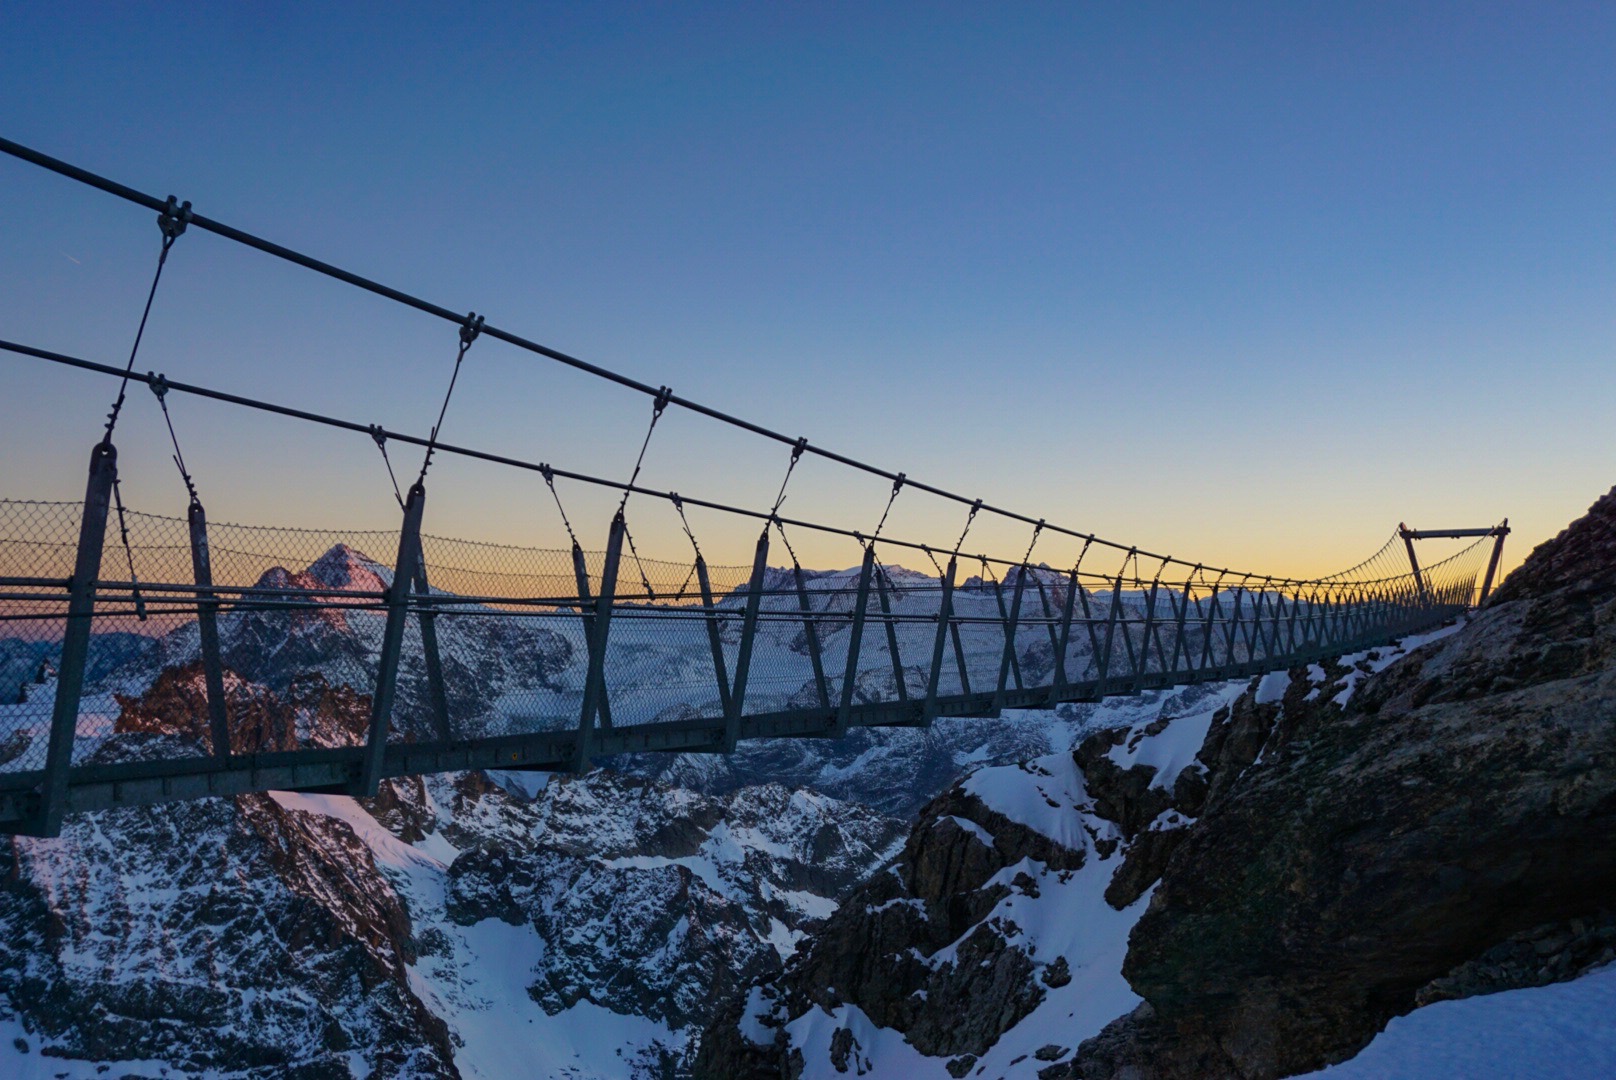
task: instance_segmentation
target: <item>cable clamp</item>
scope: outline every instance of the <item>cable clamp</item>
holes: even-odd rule
[[[154,375],[148,371],[148,385],[151,391],[161,403],[164,400],[170,387],[164,374],[160,373]]]
[[[805,436],[799,438],[794,445],[791,458],[793,464],[800,458],[807,448],[808,440]]]
[[[900,492],[906,481],[906,473],[900,472],[897,476],[893,484],[892,491],[892,496],[896,496]]]
[[[469,347],[482,331],[485,319],[474,312],[469,312],[460,328],[459,336],[463,347]]]
[[[164,208],[159,214],[157,220],[166,241],[170,244],[182,234],[192,219],[191,203],[188,199],[182,204],[178,204],[175,196],[170,195]]]
[[[370,424],[367,429],[373,440],[379,448],[385,449],[385,445],[387,440],[387,434],[382,426],[378,424]]]
[[[552,467],[546,463],[539,463],[538,470],[548,484],[553,484],[554,473]]]
[[[655,398],[653,407],[655,414],[660,415],[669,403],[673,395],[673,390],[667,386],[661,386]]]
[[[683,512],[683,501],[677,492],[669,492],[669,498],[671,502],[679,511]]]

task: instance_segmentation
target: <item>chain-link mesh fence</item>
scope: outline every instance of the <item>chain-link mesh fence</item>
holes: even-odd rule
[[[1470,604],[1485,540],[1423,572],[1285,585],[1193,575],[1174,583],[1136,573],[1115,577],[983,564],[951,590],[945,613],[942,577],[887,563],[833,572],[769,568],[759,583],[754,632],[745,634],[752,593],[751,567],[708,566],[705,598],[696,563],[643,558],[630,547],[619,559],[607,638],[600,729],[721,718],[748,652],[743,713],[836,712],[842,706],[909,706],[912,719],[935,683],[935,699],[983,705],[999,692],[1082,686],[1113,693],[1147,681],[1214,677],[1420,627]],[[237,753],[357,745],[369,730],[399,542],[398,533],[247,526],[115,510],[108,518],[76,728],[75,763],[94,762],[114,733],[143,731],[182,736],[166,744],[168,756],[211,753],[200,611],[210,604],[215,618],[230,751]],[[418,573],[411,576],[388,738],[394,742],[458,741],[576,729],[582,710],[605,554],[486,543],[425,534]],[[0,502],[0,772],[30,772],[44,767],[82,509],[77,502]],[[198,588],[198,550],[204,535],[212,592]],[[1381,553],[1362,572],[1383,572],[1389,558]]]

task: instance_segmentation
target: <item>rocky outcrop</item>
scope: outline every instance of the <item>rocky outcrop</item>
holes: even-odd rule
[[[261,795],[114,811],[69,820],[59,840],[11,839],[0,851],[0,1012],[25,1024],[35,1052],[94,1061],[164,1061],[189,1074],[215,1069],[246,1077],[346,1078],[354,1052],[384,1076],[457,1077],[448,1030],[410,991],[406,967],[414,960],[410,917],[368,850],[346,825],[329,817],[292,811]]]
[[[321,673],[310,673],[291,679],[282,695],[227,670],[224,679],[231,753],[239,754],[297,749],[299,745],[325,747],[357,745],[362,742],[369,724],[370,698],[345,685],[332,687]],[[211,746],[205,683],[200,660],[163,669],[152,684],[141,695],[114,694],[121,710],[114,723],[114,732],[141,732],[178,736],[199,748]]]
[[[1297,679],[1272,730],[1261,738],[1261,763],[1225,783],[1215,776],[1201,820],[1181,838],[1131,939],[1124,974],[1147,1003],[1086,1044],[1061,1075],[1089,1077],[1280,1077],[1353,1056],[1391,1018],[1439,997],[1545,982],[1609,955],[1601,914],[1616,897],[1616,580],[1616,491],[1558,537],[1538,548],[1468,625],[1364,682],[1341,710],[1323,692],[1308,698]]]
[[[978,772],[928,803],[896,862],[851,896],[780,976],[765,982],[706,1029],[696,1065],[697,1077],[795,1077],[805,1066],[805,1054],[826,1053],[833,1070],[841,1060],[854,1072],[861,1044],[855,1028],[866,1024],[894,1030],[918,1053],[947,1062],[951,1075],[968,1076],[1001,1038],[1073,982],[1073,966],[1089,959],[1078,950],[1073,961],[1030,928],[1061,917],[1063,894],[1090,878],[1101,882],[1091,900],[1104,908],[1103,882],[1133,866],[1136,879],[1111,908],[1128,908],[1151,883],[1152,858],[1141,854],[1186,819],[1178,807],[1203,797],[1207,770],[1184,767],[1223,702],[1239,690],[1202,687],[1161,695],[1150,715],[1137,723],[1094,733],[1075,752]],[[1182,760],[1137,761],[1142,746],[1159,747],[1168,731],[1187,747]],[[1071,1051],[1068,1044],[1030,1047],[1026,1058],[1046,1066]],[[832,1028],[816,1044],[803,1025]]]
[[[703,1021],[715,1001],[726,1000],[744,983],[779,969],[792,944],[834,908],[834,899],[851,888],[896,847],[902,826],[864,809],[777,787],[747,789],[722,800],[629,777],[599,773],[583,778],[554,778],[537,799],[514,812],[522,831],[501,830],[480,837],[463,825],[452,838],[466,846],[447,869],[445,910],[451,920],[465,926],[490,918],[533,929],[549,946],[528,994],[553,1016],[584,1000],[629,1015],[650,1016],[678,1030]],[[472,774],[458,784],[456,797],[498,806],[515,801]]]

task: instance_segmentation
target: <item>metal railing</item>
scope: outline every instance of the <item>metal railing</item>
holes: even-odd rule
[[[1440,624],[1469,608],[1490,544],[1486,537],[1419,574],[1345,578],[1282,584],[1194,572],[1177,581],[1128,569],[1106,574],[1021,564],[962,578],[961,558],[951,556],[935,575],[883,563],[875,541],[858,567],[831,573],[772,567],[766,530],[750,567],[641,560],[635,574],[622,576],[621,518],[605,553],[490,545],[423,534],[424,490],[412,491],[400,533],[319,531],[210,524],[197,503],[186,518],[127,512],[128,564],[101,551],[123,551],[119,524],[106,510],[114,462],[98,456],[84,504],[0,501],[0,766],[0,829],[52,833],[70,811],[275,788],[373,793],[384,777],[462,768],[586,769],[597,757],[635,751],[729,752],[741,738],[842,735],[853,726],[927,726],[940,717],[983,717],[1188,683],[1246,677],[1370,647]]]

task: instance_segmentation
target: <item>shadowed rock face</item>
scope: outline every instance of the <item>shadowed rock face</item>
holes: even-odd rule
[[[25,1018],[36,1052],[95,1061],[164,1060],[187,1076],[218,1069],[255,1080],[349,1078],[355,1052],[386,1076],[457,1077],[448,1029],[410,991],[406,967],[414,958],[410,918],[394,889],[350,827],[331,818],[286,810],[266,795],[107,811],[69,820],[60,839],[9,838],[0,848],[0,1011],[9,1019]],[[160,736],[120,735],[131,745]]]
[[[1609,928],[1601,913],[1616,897],[1616,610],[1616,495],[1614,490],[1558,537],[1539,547],[1468,626],[1370,679],[1344,709],[1290,695],[1263,748],[1261,764],[1215,781],[1201,820],[1181,835],[1147,911],[1133,931],[1123,974],[1147,1003],[1088,1042],[1058,1075],[1086,1077],[1280,1077],[1321,1067],[1355,1054],[1394,1016],[1441,997],[1550,980],[1553,965],[1519,960],[1565,954],[1568,942],[1586,945]],[[1589,960],[1603,956],[1596,942],[1582,951]]]

